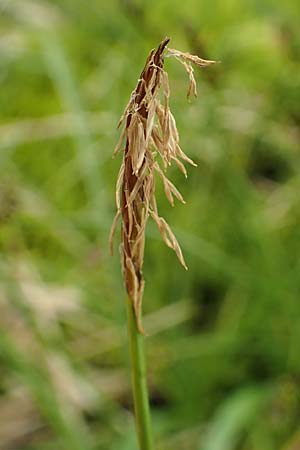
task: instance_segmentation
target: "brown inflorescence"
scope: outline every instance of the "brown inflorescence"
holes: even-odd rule
[[[138,328],[142,333],[141,316],[141,308],[144,286],[144,281],[142,271],[144,255],[145,229],[149,215],[153,218],[167,246],[174,250],[181,264],[187,269],[181,249],[171,229],[165,220],[159,216],[155,196],[155,171],[162,180],[166,197],[173,206],[175,197],[184,204],[183,197],[174,185],[166,176],[164,172],[170,164],[174,161],[186,177],[186,169],[182,161],[197,166],[181,149],[179,143],[179,137],[174,117],[169,108],[169,98],[170,94],[168,76],[164,68],[164,56],[173,56],[183,64],[189,76],[190,81],[188,96],[192,93],[196,96],[196,85],[193,73],[192,63],[201,66],[205,66],[214,63],[189,54],[166,48],[170,38],[165,38],[160,44],[156,51],[152,50],[149,55],[136,87],[132,94],[119,123],[123,128],[114,155],[123,149],[123,142],[125,141],[122,164],[119,173],[116,186],[116,200],[117,212],[114,219],[110,235],[110,241],[111,253],[114,233],[119,220],[122,216],[122,239],[121,250],[124,280],[127,292],[133,303]],[[162,86],[163,103],[161,103],[158,94]],[[159,155],[162,163],[161,168],[156,155]]]

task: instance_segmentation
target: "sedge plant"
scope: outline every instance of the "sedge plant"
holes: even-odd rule
[[[166,245],[174,250],[183,268],[187,268],[180,246],[168,223],[159,215],[155,195],[155,173],[162,181],[165,193],[170,204],[174,206],[174,197],[184,203],[183,197],[166,175],[167,167],[175,163],[186,178],[187,174],[184,162],[197,166],[181,149],[175,119],[170,110],[169,105],[170,92],[167,72],[164,69],[164,57],[174,57],[182,63],[189,76],[188,98],[191,94],[197,95],[196,83],[192,64],[202,67],[215,63],[215,61],[205,60],[191,54],[168,48],[169,38],[165,38],[158,47],[150,52],[142,72],[119,123],[119,127],[123,125],[122,131],[113,155],[123,151],[123,158],[116,184],[116,205],[117,209],[110,235],[110,245],[112,253],[113,238],[118,222],[122,218],[121,254],[124,282],[128,297],[128,331],[132,373],[132,382],[136,427],[140,450],[154,450],[151,425],[144,350],[144,334],[142,324],[142,305],[144,286],[143,271],[145,229],[149,216],[153,219]]]

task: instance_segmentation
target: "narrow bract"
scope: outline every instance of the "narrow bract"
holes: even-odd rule
[[[141,307],[144,285],[142,272],[144,253],[145,227],[149,216],[153,218],[166,245],[174,250],[181,264],[187,269],[181,249],[174,234],[165,220],[159,216],[155,196],[155,171],[162,180],[166,196],[171,205],[174,206],[174,196],[184,204],[182,195],[166,176],[164,172],[174,161],[185,176],[187,176],[186,169],[182,161],[197,166],[180,148],[176,121],[169,108],[169,99],[170,93],[168,76],[164,69],[164,56],[173,56],[183,64],[189,76],[190,82],[188,90],[188,98],[191,93],[197,96],[196,83],[194,77],[192,63],[202,67],[215,63],[190,54],[167,48],[169,38],[165,38],[157,49],[150,52],[138,82],[122,115],[118,126],[124,125],[121,134],[114,152],[114,156],[123,149],[123,159],[116,185],[116,200],[117,212],[113,222],[110,237],[110,247],[112,252],[112,242],[115,230],[119,220],[122,215],[122,237],[121,250],[124,280],[127,292],[134,306],[138,328],[142,333],[141,316]],[[160,87],[162,91],[163,103],[160,102],[159,93]],[[159,165],[157,156],[159,154],[163,169]]]

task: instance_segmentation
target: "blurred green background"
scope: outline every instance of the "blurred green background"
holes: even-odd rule
[[[199,98],[186,102],[187,78],[182,66],[174,60],[165,60],[171,84],[171,108],[176,117],[183,150],[198,163],[198,168],[190,168],[187,181],[175,168],[168,172],[188,203],[170,208],[159,185],[157,190],[160,213],[168,220],[181,245],[190,271],[184,272],[173,253],[163,244],[153,223],[148,224],[144,274],[146,281],[144,308],[150,390],[157,450],[294,450],[300,448],[300,207],[299,148],[300,126],[300,10],[298,0],[205,1],[189,0],[109,0],[0,0],[0,415],[0,450],[136,450],[128,365],[125,300],[118,251],[112,259],[108,251],[108,233],[115,210],[114,187],[121,159],[110,158],[119,134],[115,127],[143,66],[147,54],[167,35],[172,38],[171,47],[223,62],[216,66],[196,71]]]

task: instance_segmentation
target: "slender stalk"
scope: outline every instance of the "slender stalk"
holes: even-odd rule
[[[131,361],[132,383],[134,402],[134,407],[136,427],[140,450],[154,450],[151,419],[150,414],[149,400],[147,384],[147,377],[144,347],[144,336],[138,331],[134,308],[131,299],[128,297],[127,305],[128,331],[130,354]]]

